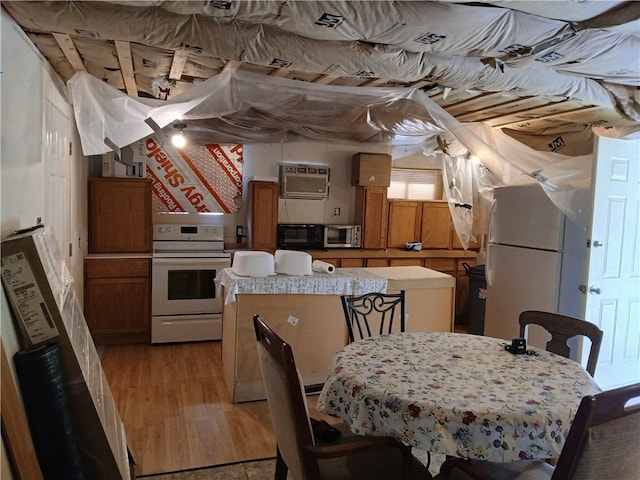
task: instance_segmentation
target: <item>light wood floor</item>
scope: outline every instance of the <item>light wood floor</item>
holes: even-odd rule
[[[129,446],[136,460],[136,476],[154,474],[275,456],[276,446],[266,401],[248,402],[233,405],[222,378],[221,342],[198,342],[194,343],[154,345],[141,344],[105,346],[101,356],[103,368],[124,424]],[[310,414],[316,418],[325,418],[314,409],[316,397],[309,397]]]

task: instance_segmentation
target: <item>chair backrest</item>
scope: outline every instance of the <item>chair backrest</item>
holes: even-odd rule
[[[257,343],[259,363],[261,367],[265,389],[279,451],[289,470],[296,479],[311,478],[306,469],[310,467],[305,464],[303,457],[303,445],[314,445],[306,400],[295,362],[291,346],[285,342],[265,324],[257,313],[253,318]]]
[[[583,397],[575,416],[564,446],[552,476],[550,480],[568,480],[577,479],[586,480],[617,479],[640,479],[640,466],[637,455],[640,436],[640,383]]]
[[[590,339],[591,343],[586,369],[591,376],[594,376],[602,339],[603,333],[595,324],[579,319],[572,317],[554,313],[538,311],[524,311],[519,315],[520,332],[520,336],[524,337],[525,331],[525,327],[530,324],[540,325],[544,328],[551,334],[551,338],[546,346],[546,350],[570,359],[570,348],[567,342],[572,337],[579,335],[585,336]]]
[[[395,294],[375,292],[353,297],[342,296],[341,300],[351,342],[360,339],[392,332],[395,317],[399,316],[399,332],[404,332],[406,319],[405,310],[405,290]]]

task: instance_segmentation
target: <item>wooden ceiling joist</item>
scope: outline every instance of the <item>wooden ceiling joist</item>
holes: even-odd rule
[[[433,84],[433,82],[431,82],[424,80],[417,80],[419,81],[412,82],[406,85],[407,87],[412,88],[420,88],[429,85]]]
[[[329,74],[323,74],[314,79],[312,83],[320,84],[324,85],[328,85],[330,84],[339,78],[338,76]]]
[[[52,33],[52,34],[65,56],[75,71],[86,71],[84,64],[80,56],[70,35],[62,33],[56,33]]]
[[[602,109],[602,106],[591,106],[587,107],[582,107],[570,110],[559,112],[552,113],[547,115],[543,115],[532,117],[534,118],[521,119],[507,123],[492,126],[500,128],[507,128],[511,126],[517,125],[521,123],[532,122],[537,122],[550,119],[559,118],[566,116],[570,116],[575,115],[582,114],[596,110]],[[548,109],[549,105],[546,106]]]
[[[182,76],[188,57],[188,51],[184,49],[175,50],[169,75],[169,79],[174,80],[180,80]]]
[[[524,110],[522,109],[513,111],[513,113],[508,110],[510,106],[515,106],[513,108],[518,108],[518,105],[522,105],[529,97],[522,97],[495,104],[482,106],[484,107],[473,110],[466,110],[450,112],[450,113],[461,121],[488,121],[495,118],[499,118],[518,113],[522,111],[528,111],[529,109]],[[449,113],[449,106],[445,108]],[[531,110],[538,107],[531,107]],[[484,112],[486,115],[482,116]]]
[[[378,79],[371,79],[367,80],[361,84],[359,85],[362,87],[374,87],[387,83],[387,80],[380,78],[376,78]]]
[[[513,124],[521,122],[528,121],[530,116],[535,116],[536,119],[540,113],[543,113],[553,109],[553,114],[558,113],[557,109],[560,108],[566,104],[571,105],[569,99],[555,102],[548,103],[534,107],[514,111],[507,114],[500,112],[493,116],[482,120],[494,127],[502,127],[503,123],[499,123],[507,119],[505,123]],[[520,117],[515,120],[507,120],[514,117]],[[566,109],[565,111],[570,111],[570,109]]]
[[[494,108],[500,105],[513,102],[515,99],[509,99],[503,102],[497,103],[497,98],[505,95],[501,92],[487,92],[447,105],[446,109],[450,114],[454,115],[470,112],[468,113],[484,110],[488,108]],[[490,100],[496,98],[495,104]],[[474,110],[470,110],[475,107],[479,107]],[[521,100],[520,98],[515,100]]]
[[[228,61],[227,61],[222,71],[238,70],[242,64],[242,62],[235,60],[230,60]]]
[[[120,41],[116,40],[115,45],[118,58],[124,83],[126,88],[127,94],[134,97],[138,97],[138,91],[134,73],[130,42],[124,41]]]
[[[270,76],[280,78],[287,78],[289,74],[288,70],[284,68],[278,68],[273,70],[270,74]]]

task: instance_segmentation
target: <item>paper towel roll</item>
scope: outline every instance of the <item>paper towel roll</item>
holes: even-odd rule
[[[332,264],[318,260],[314,260],[312,263],[312,269],[314,272],[327,273],[332,273],[335,271],[335,267]]]

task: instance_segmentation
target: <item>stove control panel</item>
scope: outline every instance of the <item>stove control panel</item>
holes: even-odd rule
[[[220,241],[224,240],[224,233],[223,226],[219,225],[196,225],[174,224],[153,224],[153,241]]]

